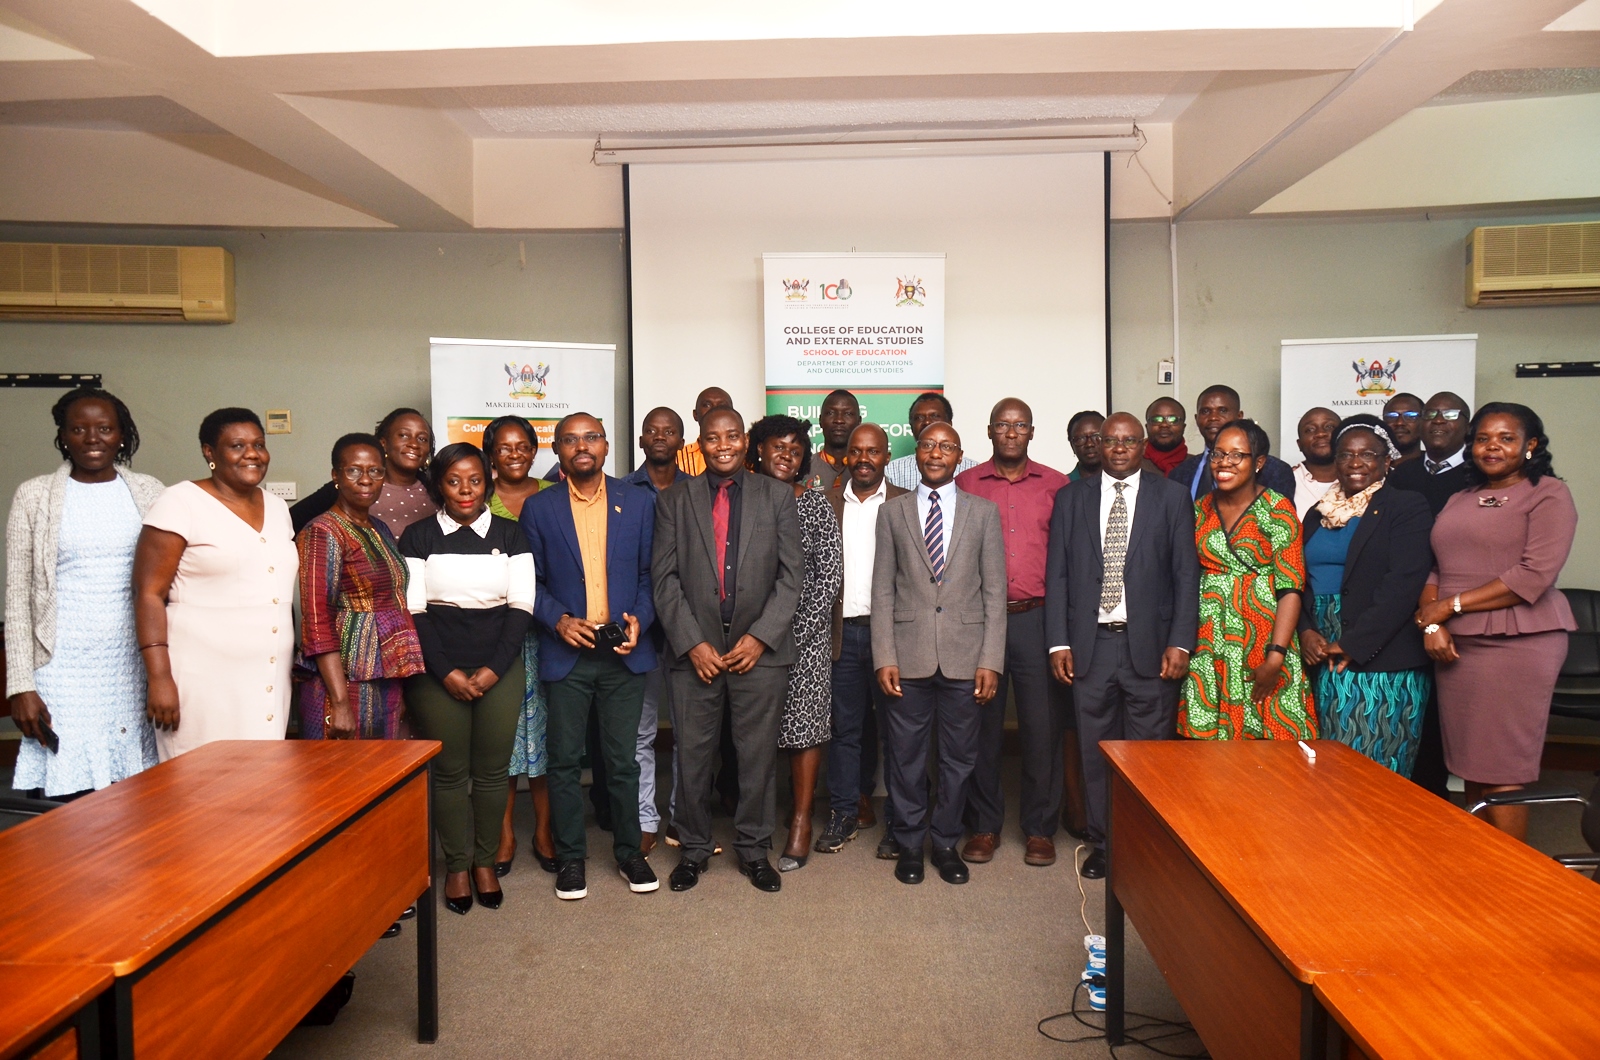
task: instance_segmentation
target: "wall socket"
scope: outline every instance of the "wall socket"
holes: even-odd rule
[[[1172,385],[1174,381],[1174,362],[1170,359],[1158,361],[1157,382],[1160,385]]]
[[[276,482],[268,481],[261,484],[264,491],[280,498],[287,502],[294,502],[297,498],[297,483],[292,481],[282,481]]]

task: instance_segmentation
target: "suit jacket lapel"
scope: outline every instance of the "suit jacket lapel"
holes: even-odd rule
[[[1097,564],[1101,564],[1103,574],[1103,545],[1099,524],[1099,508],[1101,497],[1101,487],[1097,476],[1094,489],[1079,489],[1077,499],[1080,509],[1078,516],[1078,524],[1088,528],[1088,535],[1093,544],[1093,551]]]
[[[572,512],[569,488],[564,481],[555,486],[564,494],[563,503],[556,505],[558,511],[556,516],[563,540],[568,549],[574,564],[578,570],[583,571],[582,555],[576,532],[575,519]]]
[[[1344,567],[1346,573],[1341,580],[1341,588],[1348,580],[1348,572],[1354,568],[1361,551],[1370,540],[1377,529],[1377,524],[1382,515],[1383,502],[1381,490],[1371,498],[1367,509],[1359,521],[1349,546]]]
[[[950,522],[945,559],[947,572],[958,546],[958,535],[966,529],[968,510],[968,497],[958,488],[952,491],[952,500],[949,516]]]
[[[1140,492],[1146,500],[1143,504],[1136,501],[1129,529],[1129,536],[1126,555],[1132,556],[1139,545],[1141,536],[1148,533],[1147,528],[1155,522],[1155,518],[1148,509],[1153,501],[1154,489],[1146,489],[1150,473],[1141,470],[1137,473]]]
[[[616,544],[622,535],[621,525],[623,518],[622,490],[625,485],[619,480],[612,479],[608,476],[605,481],[606,485],[608,510],[607,515],[607,539],[606,560],[609,572],[615,553]]]
[[[706,476],[703,474],[692,479],[687,485],[687,504],[704,549],[708,568],[714,577],[718,569],[715,540],[710,507],[712,491]]]
[[[753,534],[747,531],[751,524],[751,512],[757,503],[763,503],[756,480],[759,476],[754,472],[747,472],[741,486],[742,493],[741,502],[741,522],[737,554],[735,562],[735,570],[739,569],[748,550]]]
[[[923,530],[919,513],[919,506],[914,496],[913,501],[904,506],[905,516],[905,522],[912,539],[919,546],[914,549],[920,556],[929,573],[933,573],[931,561],[928,557]]]

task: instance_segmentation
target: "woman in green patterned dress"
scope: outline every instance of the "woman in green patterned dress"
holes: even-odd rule
[[[1300,619],[1301,649],[1312,678],[1322,737],[1340,741],[1402,776],[1410,776],[1420,741],[1424,709],[1431,693],[1432,678],[1421,632],[1413,625],[1411,601],[1421,595],[1434,559],[1429,542],[1433,519],[1424,495],[1386,486],[1387,471],[1400,452],[1386,426],[1373,415],[1356,415],[1343,421],[1334,440],[1336,483],[1305,516],[1303,536],[1311,598]]]
[[[1254,421],[1239,419],[1219,432],[1208,456],[1215,488],[1196,504],[1196,543],[1201,568],[1199,633],[1179,707],[1178,734],[1193,739],[1311,739],[1317,736],[1316,718],[1295,634],[1306,579],[1299,523],[1292,502],[1256,481],[1270,450],[1266,434]]]
[[[531,624],[523,646],[525,694],[509,770],[509,790],[495,866],[497,876],[507,875],[516,853],[513,812],[518,779],[526,776],[536,819],[532,848],[536,858],[546,871],[555,872],[554,848],[546,773],[545,741],[547,712],[545,693],[539,677],[537,635]],[[510,414],[491,421],[484,430],[481,446],[494,471],[495,485],[488,508],[493,514],[518,522],[524,502],[540,489],[540,481],[532,473],[539,442],[530,421]]]

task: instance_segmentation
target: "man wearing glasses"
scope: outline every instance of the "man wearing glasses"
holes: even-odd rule
[[[1026,865],[1047,866],[1055,862],[1054,840],[1063,793],[1063,738],[1072,737],[1072,706],[1066,688],[1049,679],[1044,622],[1045,568],[1051,512],[1057,492],[1069,482],[1067,476],[1028,457],[1034,430],[1032,409],[1019,398],[1005,398],[994,406],[987,426],[993,457],[956,476],[956,485],[965,492],[992,501],[998,509],[1006,563],[1006,654],[1001,693],[982,712],[977,761],[966,809],[966,823],[972,834],[961,852],[965,862],[989,863],[1000,843],[1005,809],[1000,775],[1005,713],[1004,679],[1009,676],[1016,709],[1022,764],[1020,807]],[[1074,819],[1082,819],[1080,785],[1075,769],[1067,786],[1067,798],[1079,807]],[[1100,415],[1093,414],[1095,458],[1098,471]]]
[[[1227,385],[1217,384],[1202,390],[1197,403],[1196,420],[1206,446],[1202,452],[1188,457],[1168,474],[1168,478],[1178,482],[1188,490],[1191,501],[1197,502],[1202,495],[1213,489],[1210,454],[1216,438],[1224,427],[1244,417],[1238,392]],[[1268,454],[1264,465],[1257,477],[1260,483],[1292,501],[1295,495],[1295,476],[1289,465],[1277,457]]]
[[[1421,452],[1421,435],[1424,406],[1419,396],[1405,392],[1396,394],[1387,401],[1383,409],[1382,419],[1402,456],[1392,464],[1391,471],[1417,459]]]
[[[915,440],[927,426],[935,422],[953,424],[953,409],[947,398],[939,391],[929,391],[918,395],[911,404],[908,415],[910,436]],[[891,484],[906,490],[916,490],[921,475],[915,452],[890,460],[885,470],[885,477]],[[974,466],[975,462],[963,456],[955,469],[956,475]]]
[[[1422,459],[1403,464],[1392,470],[1387,483],[1394,488],[1412,490],[1424,494],[1434,515],[1438,515],[1452,495],[1466,487],[1467,464],[1466,439],[1471,417],[1470,408],[1462,398],[1451,392],[1441,392],[1432,396],[1423,407],[1421,435]]]

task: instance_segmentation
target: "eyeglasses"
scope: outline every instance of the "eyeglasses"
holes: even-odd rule
[[[945,455],[953,455],[960,451],[959,444],[947,441],[940,441],[924,440],[917,443],[916,447],[919,452],[930,454],[937,451]]]
[[[1077,446],[1086,445],[1097,445],[1101,443],[1103,437],[1100,432],[1090,433],[1091,434],[1080,435],[1071,440],[1073,445]]]
[[[1032,423],[991,423],[988,428],[995,434],[1016,434],[1020,436],[1032,435],[1034,428]]]
[[[1100,442],[1103,447],[1109,449],[1131,449],[1139,445],[1144,440],[1137,437],[1107,436],[1101,435]]]
[[[1342,451],[1336,455],[1335,460],[1336,464],[1361,464],[1375,466],[1381,462],[1385,455],[1375,452],[1353,451]]]
[[[1209,458],[1212,464],[1224,467],[1232,467],[1241,465],[1253,459],[1253,454],[1246,452],[1227,452],[1219,450],[1212,450]]]
[[[567,434],[560,437],[560,444],[564,446],[576,446],[580,441],[591,446],[598,444],[606,440],[605,435],[597,432],[589,432],[581,435]]]
[[[1397,410],[1393,411],[1385,411],[1382,417],[1386,420],[1416,420],[1423,414],[1419,411],[1411,410]]]
[[[1153,415],[1147,417],[1147,425],[1170,424],[1176,424],[1184,422],[1184,417],[1176,414],[1169,414],[1165,415]]]
[[[386,476],[386,468],[382,466],[377,466],[365,468],[354,466],[348,466],[340,469],[341,477],[350,482],[355,482],[365,479],[372,481],[383,481]]]
[[[1436,409],[1425,411],[1424,416],[1428,421],[1441,420],[1454,422],[1460,419],[1462,415],[1462,410],[1458,409]]]

